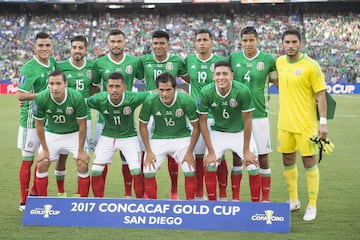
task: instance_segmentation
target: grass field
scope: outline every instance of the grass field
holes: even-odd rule
[[[360,95],[349,95],[335,96],[337,103],[336,119],[329,121],[329,136],[336,146],[335,151],[330,155],[325,155],[323,160],[319,166],[321,178],[318,205],[318,218],[312,222],[304,222],[302,218],[307,201],[305,172],[299,160],[299,196],[303,206],[301,210],[291,214],[291,234],[205,231],[196,231],[133,229],[90,228],[72,227],[49,227],[21,226],[22,216],[17,209],[19,201],[18,172],[21,156],[20,151],[16,148],[19,108],[15,95],[0,95],[0,107],[1,117],[0,132],[1,160],[3,164],[0,170],[0,202],[0,239],[56,239],[60,240],[69,239],[124,239],[128,240],[137,239],[155,240],[168,239],[172,240],[181,239],[211,240],[216,239],[319,239],[360,239],[359,231],[360,225],[359,217],[360,213],[360,193],[358,184],[360,180],[360,164],[358,164],[360,153],[359,141],[360,135]],[[281,157],[275,150],[271,155],[272,180],[271,201],[276,202],[284,202],[288,200],[287,192],[282,173]],[[117,155],[109,169],[106,191],[106,196],[118,198],[123,197],[123,187],[119,157]],[[159,198],[167,198],[170,184],[165,164],[158,174]],[[271,95],[271,115],[273,146],[276,146],[276,125],[278,105],[278,95]],[[72,194],[75,190],[75,166],[73,161],[68,161],[66,184],[67,192]],[[243,201],[250,201],[247,177],[244,176],[241,187],[241,197]],[[55,182],[51,169],[49,179],[49,195],[56,195]],[[180,173],[179,184],[179,192],[183,193],[183,179]],[[230,186],[228,192],[231,197]],[[183,194],[179,195],[184,199]]]

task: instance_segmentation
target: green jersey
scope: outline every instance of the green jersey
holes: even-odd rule
[[[147,97],[142,107],[139,117],[140,121],[145,122],[145,123],[149,122],[150,116],[153,115],[154,119],[154,126],[152,138],[155,139],[168,139],[188,137],[190,136],[190,130],[188,125],[187,120],[192,121],[190,122],[198,121],[198,116],[196,112],[196,105],[187,94],[177,91],[176,90],[175,97],[173,103],[169,106],[163,103],[159,97],[158,93],[154,93]]]
[[[224,61],[227,59],[221,56],[212,54],[208,60],[204,60],[199,59],[198,55],[189,55],[185,60],[185,62],[190,79],[190,95],[194,102],[197,103],[200,92],[201,89],[208,84],[213,82],[213,78],[214,66],[216,62],[220,61]]]
[[[72,133],[80,130],[76,119],[82,119],[86,118],[87,114],[87,109],[83,97],[80,93],[75,90],[70,88],[66,88],[65,99],[61,103],[57,103],[52,97],[49,89],[47,89],[38,94],[35,99],[35,105],[33,109],[33,113],[35,118],[41,120],[47,120],[45,125],[46,131],[53,133],[62,134]]]
[[[156,85],[155,81],[157,77],[161,74],[165,72],[169,72],[175,77],[179,76],[183,76],[187,74],[187,70],[184,61],[181,57],[174,55],[169,55],[165,60],[160,62],[156,60],[154,54],[148,54],[140,57],[141,67],[142,73],[141,74],[144,78],[146,86],[146,90],[152,90],[156,89]]]
[[[268,116],[269,108],[268,104],[269,94],[269,74],[274,71],[276,71],[275,60],[271,55],[259,51],[253,58],[247,58],[242,51],[231,54],[229,58],[230,63],[233,71],[235,80],[239,81],[247,85],[252,93],[255,110],[252,114],[253,114],[253,118],[263,118]]]
[[[132,89],[135,77],[142,80],[142,75],[139,75],[140,63],[138,58],[136,57],[125,54],[122,60],[118,63],[112,60],[109,54],[104,56],[97,59],[95,63],[95,68],[100,75],[102,80],[102,84],[103,90],[105,90],[109,75],[115,72],[120,72],[124,77],[125,83],[128,90]]]
[[[203,88],[200,93],[200,105],[198,110],[200,114],[207,114],[210,110],[214,119],[214,125],[211,126],[211,129],[222,132],[241,132],[244,128],[244,123],[242,115],[242,112],[246,112],[253,111],[254,109],[252,101],[252,97],[249,88],[245,85],[241,83],[236,81],[232,81],[232,85],[229,93],[224,96],[220,95],[214,82],[204,87]]]
[[[47,84],[48,78],[49,73],[55,70],[55,66],[56,62],[54,58],[51,57],[49,60],[49,65],[45,65],[41,63],[34,57],[26,63],[20,70],[20,76],[18,84],[18,91],[29,93],[38,93],[47,88]],[[20,118],[20,126],[24,128],[35,128],[35,123],[33,118],[32,109],[33,101],[25,101],[23,106],[21,107]]]
[[[94,68],[94,62],[85,59],[84,65],[81,68],[74,65],[72,65],[71,58],[56,64],[56,69],[61,70],[65,75],[68,83],[68,87],[72,88],[78,91],[82,94],[84,99],[90,98],[90,93],[91,85],[98,85],[100,82],[100,80],[96,70]],[[89,108],[88,111],[88,119],[91,119],[91,113]]]
[[[101,92],[96,94],[89,98],[86,102],[89,107],[98,110],[102,115],[104,119],[104,127],[102,133],[103,136],[114,138],[125,138],[132,137],[137,135],[134,125],[134,114],[135,110],[138,106],[142,104],[145,99],[149,94],[149,92],[135,92],[125,91],[123,94],[123,99],[118,105],[114,105],[110,100],[109,94],[106,92]]]

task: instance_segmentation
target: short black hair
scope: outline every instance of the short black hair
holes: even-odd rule
[[[110,31],[107,36],[107,41],[109,37],[115,35],[123,35],[124,39],[125,37],[125,33],[122,31],[118,29],[114,29],[110,30]]]
[[[211,40],[212,38],[212,33],[207,29],[199,29],[195,31],[195,39],[197,35],[200,34],[208,34]]]
[[[251,26],[248,26],[246,27],[241,30],[240,36],[242,39],[243,35],[248,34],[254,34],[256,38],[258,38],[258,34],[255,28]]]
[[[232,72],[232,68],[230,63],[226,61],[219,61],[215,63],[214,68],[215,69],[218,67],[225,66],[223,67],[228,67]]]
[[[87,38],[83,35],[79,35],[75,36],[70,40],[72,44],[75,40],[76,41],[83,42],[86,48],[87,46]]]
[[[37,33],[35,37],[35,41],[38,39],[52,39],[50,35],[48,33],[42,32],[38,32],[40,33]]]
[[[123,74],[122,74],[119,72],[114,72],[110,74],[108,78],[110,81],[110,79],[115,80],[122,80],[120,81],[124,82],[124,78]]]
[[[154,31],[152,35],[152,39],[155,38],[166,38],[168,42],[170,39],[169,34],[165,31],[161,30],[157,30],[155,31]]]
[[[165,72],[161,74],[156,77],[156,85],[157,89],[159,87],[159,83],[166,83],[170,81],[172,85],[173,88],[176,88],[177,85],[176,78],[175,76],[168,72]]]
[[[55,70],[51,72],[50,73],[48,76],[48,78],[52,77],[61,76],[62,76],[62,77],[65,83],[67,80],[65,74],[60,70]]]
[[[287,35],[295,35],[301,43],[302,40],[300,31],[296,29],[288,29],[290,30],[286,30],[282,35],[282,41],[284,40]]]

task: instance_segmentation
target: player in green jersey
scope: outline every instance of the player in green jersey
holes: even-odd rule
[[[196,183],[195,168],[195,160],[193,152],[196,143],[200,133],[195,104],[187,94],[176,90],[176,78],[168,72],[159,75],[156,79],[157,92],[147,97],[142,107],[139,118],[140,122],[140,134],[145,147],[144,174],[144,183],[146,192],[149,198],[153,199],[157,199],[157,185],[155,175],[165,157],[168,155],[172,156],[178,164],[180,164],[185,176],[185,191],[187,200],[191,200],[195,198]],[[152,115],[154,119],[154,128],[151,136],[149,133],[147,126]],[[191,132],[187,121],[191,123],[193,129]]]
[[[183,59],[176,55],[169,54],[170,44],[169,42],[170,38],[168,33],[161,30],[157,30],[152,33],[152,40],[151,47],[153,53],[144,55],[140,58],[141,64],[141,74],[144,78],[146,86],[146,90],[152,90],[156,89],[156,77],[165,72],[169,72],[174,76],[183,78],[185,81],[189,82],[189,78],[185,64]],[[178,164],[169,155],[168,160],[168,168],[171,181],[170,199],[174,200],[178,199],[177,187],[178,175]],[[148,125],[150,133],[153,126],[151,119]]]
[[[149,92],[136,92],[126,91],[126,85],[122,73],[115,72],[110,75],[107,82],[107,92],[98,93],[87,100],[87,105],[91,108],[98,110],[104,116],[104,128],[97,144],[95,152],[95,158],[91,169],[92,175],[92,188],[95,197],[104,197],[104,184],[105,180],[102,175],[102,173],[106,165],[112,163],[112,158],[116,150],[120,150],[123,154],[129,166],[131,174],[134,180],[134,189],[137,198],[142,198],[144,193],[144,186],[141,165],[140,152],[140,144],[134,124],[134,114],[135,110],[145,99],[149,94]]]
[[[32,59],[27,62],[20,70],[20,76],[18,86],[18,99],[25,104],[21,107],[20,118],[20,122],[18,136],[17,147],[22,151],[22,160],[19,172],[20,189],[21,197],[19,209],[22,213],[24,211],[27,197],[29,193],[29,186],[31,175],[31,167],[33,163],[35,153],[39,146],[39,142],[35,128],[35,124],[32,113],[32,105],[37,93],[43,90],[47,87],[46,81],[47,83],[48,74],[55,69],[55,61],[51,56],[53,46],[51,37],[47,33],[41,32],[36,34],[34,44],[34,55]],[[37,195],[36,185],[34,184],[29,194]]]
[[[196,104],[198,101],[200,90],[205,86],[213,82],[213,72],[215,63],[221,60],[226,60],[226,58],[212,53],[212,45],[213,47],[212,35],[210,31],[206,29],[200,29],[196,31],[195,36],[194,46],[197,52],[197,54],[188,55],[185,61],[190,80],[190,88],[189,86],[190,96]],[[201,134],[195,148],[196,164],[197,187],[196,194],[196,199],[204,199],[204,177],[203,158],[206,147]],[[224,159],[218,167],[217,173],[219,185],[219,199],[224,200],[228,197],[226,192],[228,173],[227,165],[225,159]],[[211,113],[208,118],[208,124],[210,128],[212,121]]]
[[[233,75],[230,64],[225,61],[218,61],[215,65],[213,77],[215,81],[202,88],[200,94],[199,115],[200,127],[208,152],[204,159],[205,173],[205,181],[209,200],[217,200],[216,187],[216,171],[220,159],[226,150],[230,150],[237,153],[244,161],[250,175],[258,174],[257,157],[254,153],[256,150],[255,144],[251,141],[252,121],[251,113],[254,109],[250,90],[243,84],[233,80]],[[207,121],[209,111],[213,116],[214,122],[209,133]],[[260,186],[257,187],[258,195],[260,192]]]
[[[36,183],[39,196],[47,196],[48,176],[48,170],[51,162],[59,159],[60,154],[67,154],[72,153],[77,165],[78,186],[80,197],[88,197],[90,184],[90,177],[88,169],[89,155],[85,152],[86,134],[86,125],[87,109],[82,94],[71,88],[67,88],[67,82],[64,73],[59,70],[55,70],[49,74],[48,81],[48,88],[38,94],[35,99],[35,104],[33,107],[33,115],[35,119],[36,131],[41,145],[39,151],[37,158],[37,162]]]
[[[120,72],[124,77],[125,82],[127,89],[132,90],[135,79],[143,79],[142,75],[138,75],[141,73],[140,68],[140,63],[138,58],[130,55],[125,52],[126,44],[126,39],[125,35],[123,31],[116,29],[112,29],[108,34],[106,39],[106,43],[109,51],[109,53],[97,59],[95,64],[95,68],[100,75],[102,83],[103,90],[105,91],[107,82],[110,74],[116,72]],[[121,157],[123,161],[122,171],[124,179],[125,197],[131,197],[132,179],[129,168],[125,160],[122,155]],[[95,140],[95,146],[101,134],[103,127],[103,122],[102,115],[99,115],[98,121],[96,125]],[[107,171],[106,166],[103,172],[105,178]]]
[[[87,40],[85,36],[81,35],[77,35],[70,40],[71,44],[71,50],[70,48],[71,58],[56,64],[56,69],[61,70],[65,75],[66,79],[68,83],[68,87],[75,89],[82,94],[84,99],[88,98],[95,92],[99,92],[99,78],[94,68],[94,62],[90,61],[86,59],[87,51]],[[65,169],[66,165],[66,161],[62,160],[56,161],[55,174],[59,196],[66,196],[64,182],[66,171]],[[89,152],[94,150],[93,136],[92,132],[91,113],[88,107],[87,122],[87,131],[86,138],[88,150],[87,148],[86,151]]]
[[[279,101],[280,105],[278,123],[278,151],[282,153],[284,169],[284,175],[290,199],[290,210],[293,211],[300,209],[300,204],[297,187],[298,173],[296,162],[296,152],[299,150],[306,172],[308,197],[309,201],[303,219],[305,221],[311,221],[316,219],[317,211],[316,206],[319,188],[319,171],[315,155],[317,152],[317,146],[309,140],[313,135],[317,135],[322,139],[326,139],[328,134],[327,121],[326,117],[327,113],[326,88],[324,75],[318,63],[309,57],[299,52],[302,45],[301,36],[299,30],[288,30],[283,33],[282,38],[282,46],[286,54],[278,58],[276,62],[279,78]],[[316,105],[318,105],[320,120],[318,125]]]
[[[254,177],[250,178],[249,184],[261,185],[262,196],[261,201],[268,202],[269,198],[271,179],[271,170],[269,164],[269,153],[272,152],[270,130],[269,117],[268,119],[269,82],[273,83],[277,86],[277,76],[275,64],[275,59],[270,55],[260,51],[257,47],[259,42],[258,33],[254,27],[246,27],[241,30],[240,38],[241,38],[242,51],[232,53],[229,58],[230,63],[234,72],[234,79],[243,83],[248,86],[252,94],[255,109],[252,113],[253,122],[252,123],[253,131],[252,131],[259,156],[260,171],[259,169],[260,176],[256,178]],[[236,154],[233,154],[235,159],[234,164],[238,174],[234,177],[238,179],[237,182],[240,184],[242,176],[242,166],[241,161]],[[240,200],[240,188],[237,193],[236,197]]]

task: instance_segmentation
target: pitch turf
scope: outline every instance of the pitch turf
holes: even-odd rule
[[[335,143],[335,151],[330,155],[326,155],[320,165],[320,190],[318,202],[318,218],[312,222],[304,222],[302,218],[307,202],[305,173],[300,160],[298,161],[299,169],[299,196],[304,206],[301,210],[291,214],[291,234],[283,234],[234,232],[205,231],[124,229],[63,227],[49,227],[21,226],[22,216],[17,210],[19,201],[18,172],[21,154],[16,146],[19,110],[19,106],[15,95],[0,95],[0,110],[1,114],[0,135],[1,156],[0,179],[0,239],[16,239],[20,240],[31,239],[57,239],[61,240],[70,239],[124,239],[128,240],[137,239],[157,240],[166,239],[174,240],[179,239],[204,239],[208,240],[217,239],[300,239],[359,239],[358,230],[360,226],[358,219],[360,213],[359,202],[360,204],[359,181],[360,165],[358,164],[360,153],[359,141],[360,133],[360,95],[347,95],[335,96],[337,103],[336,118],[328,123],[330,139]],[[274,202],[284,202],[288,200],[287,192],[282,173],[281,157],[275,150],[271,155],[272,185],[270,199]],[[105,196],[119,198],[123,196],[123,186],[121,174],[121,164],[117,155],[109,169]],[[165,163],[157,175],[159,187],[159,198],[168,198],[170,184]],[[76,184],[75,165],[72,160],[68,160],[67,165],[66,188],[68,195],[75,192]],[[272,129],[273,147],[276,147],[276,126],[278,103],[278,95],[271,95],[271,112],[270,116]],[[246,172],[241,185],[241,200],[250,201],[249,190]],[[49,177],[49,195],[56,196],[55,182],[52,165]],[[183,188],[183,178],[180,173],[179,184],[180,198],[184,199]],[[231,195],[229,184],[228,189],[228,195]]]

